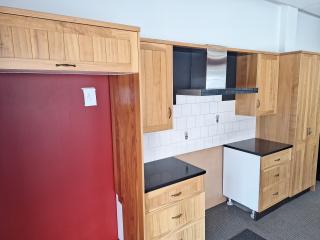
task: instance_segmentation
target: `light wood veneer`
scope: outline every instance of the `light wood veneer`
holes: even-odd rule
[[[203,176],[193,178],[150,192],[145,194],[146,211],[145,222],[145,235],[147,240],[178,240],[182,239],[203,240],[205,239],[204,221],[205,213],[205,196],[203,182]]]
[[[125,26],[121,30],[121,25],[105,24],[98,22],[50,14],[39,13],[15,9],[0,7],[0,70],[9,72],[16,71],[35,72],[39,71],[44,72],[75,72],[100,74],[113,73],[137,73],[139,69],[138,49],[139,37],[137,29],[131,29]]]

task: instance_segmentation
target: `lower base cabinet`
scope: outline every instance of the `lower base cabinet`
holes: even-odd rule
[[[224,170],[223,193],[229,200],[229,204],[231,204],[233,200],[247,207],[253,211],[252,217],[254,217],[256,212],[261,212],[269,208],[290,196],[290,177],[291,155],[291,149],[288,149],[281,151],[262,157],[230,148],[224,147]]]
[[[145,194],[146,209],[145,224],[146,230],[145,232],[147,240],[205,240],[205,197],[203,181],[203,176],[199,176],[150,192]]]

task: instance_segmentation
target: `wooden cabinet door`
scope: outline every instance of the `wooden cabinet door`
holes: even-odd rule
[[[279,56],[274,55],[262,54],[258,54],[257,71],[257,86],[259,90],[256,101],[257,112],[257,116],[269,115],[270,114],[275,114],[277,110],[277,99],[278,89],[279,67]]]
[[[236,114],[254,116],[261,116],[275,114],[277,110],[278,83],[279,73],[279,56],[268,54],[240,54],[237,58],[237,82],[236,84],[238,88],[249,88],[258,87],[258,94],[242,94],[236,95]]]
[[[297,95],[297,105],[296,109],[297,113],[296,118],[296,141],[306,141],[307,137],[308,125],[308,119],[309,109],[311,102],[308,96],[310,90],[313,68],[314,61],[312,55],[304,54],[300,54],[300,65],[299,84],[293,90],[295,95]]]
[[[306,149],[306,144],[303,140],[302,142],[296,142],[296,144],[294,144],[291,166],[291,192],[290,196],[293,196],[302,191],[303,191],[303,175],[304,169],[303,171],[305,161]]]
[[[173,74],[172,70],[173,64],[173,49],[172,45],[149,43],[141,42],[141,73],[142,87],[143,109],[143,122],[144,132],[160,131],[172,128],[172,106],[173,84]]]
[[[307,118],[306,120],[307,124],[306,137],[306,151],[304,167],[303,176],[303,188],[306,189],[314,185],[316,181],[316,171],[318,156],[319,135],[317,127],[318,127],[319,117],[318,111],[319,107],[320,80],[319,67],[319,57],[315,55],[310,55],[309,58],[312,62],[310,78],[307,79],[307,86],[303,86],[307,88],[306,103]]]
[[[59,71],[105,73],[127,73],[138,72],[138,34],[137,32],[84,24],[26,16],[22,16],[0,13],[0,69],[6,70],[33,71]]]
[[[314,138],[319,135],[318,134],[318,121],[320,120],[318,115],[319,107],[320,101],[319,103],[320,87],[320,76],[319,61],[319,57],[315,55],[313,56],[312,57],[312,62],[311,75],[307,83],[308,83],[306,87],[308,92],[306,97],[307,97],[306,101],[307,119],[307,137],[310,138]]]
[[[315,185],[316,181],[316,171],[317,167],[318,151],[319,139],[317,138],[309,138],[306,143],[306,150],[303,168],[303,177],[302,182],[303,190]]]

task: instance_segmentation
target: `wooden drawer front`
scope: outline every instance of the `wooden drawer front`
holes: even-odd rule
[[[290,174],[290,164],[284,164],[276,166],[266,169],[267,170],[262,170],[261,175],[261,185],[262,189],[263,189],[269,186],[284,180],[288,179]]]
[[[191,179],[186,180],[182,182],[175,184],[145,194],[146,213],[152,211],[164,206],[181,200],[204,191],[203,181],[203,176],[199,176]]]
[[[264,170],[264,169],[278,165],[291,160],[291,149],[287,149],[289,150],[286,150],[279,152],[266,156],[261,159],[261,169]]]
[[[203,217],[205,213],[205,193],[201,193],[193,197],[188,198],[161,210],[146,214],[146,234],[148,240],[155,239],[159,239],[175,231],[179,228]]]
[[[285,180],[277,184],[272,185],[271,187],[267,188],[261,192],[260,205],[260,211],[262,211],[288,197],[289,195],[289,180]]]
[[[204,218],[199,221],[190,224],[174,233],[168,236],[161,239],[162,240],[205,240],[205,222]]]
[[[138,72],[138,36],[137,32],[126,31],[95,26],[66,22],[5,14],[0,14],[0,69],[8,69],[35,70],[74,71],[109,72]],[[69,64],[68,66],[58,64]]]

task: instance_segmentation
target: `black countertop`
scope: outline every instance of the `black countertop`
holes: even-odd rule
[[[145,190],[145,193],[176,183],[182,181],[198,176],[202,175],[206,173],[206,171],[187,163],[172,157],[164,159],[146,163],[144,165]]]
[[[245,152],[263,157],[264,156],[284,150],[293,147],[293,145],[276,142],[262,139],[255,138],[232,143],[229,144],[225,144],[224,147],[226,147]]]

